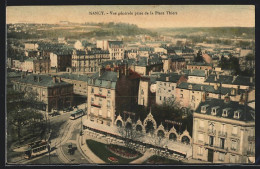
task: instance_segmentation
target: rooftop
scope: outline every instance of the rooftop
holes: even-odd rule
[[[209,77],[204,81],[210,83],[215,83],[230,84],[237,85],[252,86],[254,85],[254,81],[253,78],[244,76],[237,76],[221,75],[209,75]]]
[[[87,82],[89,78],[89,76],[88,75],[84,75],[74,74],[67,73],[60,75],[56,75],[59,77],[63,77],[61,78],[75,80]]]
[[[252,108],[251,107],[240,104],[237,102],[232,101],[226,102],[223,101],[225,100],[217,99],[208,99],[204,102],[201,102],[197,109],[194,111],[197,113],[204,114],[204,113],[201,113],[201,107],[205,105],[208,105],[208,107],[206,111],[205,114],[209,115],[211,115],[211,108],[218,106],[219,106],[219,110],[216,115],[216,117],[222,118],[226,118],[240,121],[244,121],[248,122],[251,121],[255,121],[255,110]],[[230,111],[226,117],[223,117],[222,115],[223,109],[227,109],[225,108],[230,108]],[[238,119],[234,119],[234,112],[236,111],[240,111],[240,116]],[[245,110],[246,108],[246,112]],[[212,116],[214,116],[213,114]]]
[[[48,87],[62,86],[67,85],[73,85],[68,83],[67,83],[61,80],[61,82],[58,82],[58,81],[57,77],[55,83],[54,83],[53,79],[54,78],[48,75],[28,75],[26,76],[25,77],[18,80],[16,80],[22,83],[25,83],[39,86]],[[40,78],[40,81],[38,81],[38,78]]]
[[[180,83],[177,87],[177,88],[184,89],[189,89],[190,86],[193,89],[191,90],[198,91],[203,91],[216,94],[226,95],[227,94],[232,95],[232,90],[237,90],[233,88],[229,88],[219,87],[216,89],[215,90],[214,86],[210,85],[206,85],[191,83],[184,82]],[[239,89],[238,92],[240,93],[244,93],[245,91],[246,90]]]

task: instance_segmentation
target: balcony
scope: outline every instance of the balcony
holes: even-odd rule
[[[249,136],[248,139],[248,141],[255,141],[255,136]]]
[[[96,107],[101,108],[101,105],[97,105],[93,103],[91,103],[91,107],[92,106]]]
[[[218,134],[219,137],[227,137],[227,132],[219,131]]]
[[[224,147],[213,145],[215,144],[211,145],[207,143],[205,143],[205,148],[211,149],[223,152],[227,152],[228,150],[228,148],[226,147],[222,148]]]
[[[208,134],[211,135],[216,135],[216,130],[212,129],[214,130],[210,129],[208,129]]]
[[[104,98],[106,98],[106,96],[99,94],[94,94],[94,96]]]

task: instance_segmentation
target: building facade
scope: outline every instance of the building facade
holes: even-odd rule
[[[43,106],[43,110],[45,110],[49,112],[53,110],[51,109],[56,109],[60,110],[62,109],[73,105],[73,85],[65,82],[61,80],[61,78],[52,77],[47,75],[30,75],[26,76],[22,76],[20,80],[14,80],[13,83],[14,90],[21,91],[22,91],[30,95],[35,93],[36,97],[35,98],[37,102],[41,102]]]
[[[215,163],[247,163],[252,162],[255,157],[255,111],[251,108],[247,106],[242,103],[236,102],[232,102],[227,96],[224,100],[217,99],[207,100],[203,100],[198,108],[193,115],[193,158]]]

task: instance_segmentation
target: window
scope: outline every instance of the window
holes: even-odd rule
[[[166,97],[164,97],[164,101],[166,101]]]
[[[237,135],[238,131],[238,127],[237,126],[233,126],[232,131],[232,135]]]
[[[225,157],[225,153],[219,153],[218,158],[219,156],[218,160],[220,161],[224,161]]]
[[[205,106],[201,106],[201,113],[206,113],[207,109],[208,109],[209,105],[203,105]]]
[[[43,91],[42,94],[42,96],[45,96],[46,95],[46,91]]]
[[[100,107],[102,104],[102,99],[100,97],[99,102]]]
[[[99,109],[99,115],[102,116],[102,111],[103,110]]]
[[[99,94],[102,94],[102,90],[103,89],[99,88]]]
[[[240,117],[240,110],[234,112],[234,117],[235,119],[239,119]]]
[[[230,155],[230,163],[235,163],[236,162],[235,157],[235,155]]]
[[[91,91],[91,93],[94,93],[94,88],[92,86]]]
[[[198,147],[198,155],[201,156],[203,155],[203,147]]]
[[[95,98],[91,97],[91,104],[94,104],[94,99]]]
[[[225,124],[221,124],[221,127],[220,132],[223,133],[225,132],[226,128],[225,129]]]
[[[212,116],[213,115],[216,115],[219,109],[219,106],[215,106],[217,107],[213,107],[211,111]]]
[[[110,96],[111,92],[110,90],[107,90],[107,95]]]
[[[231,143],[231,150],[233,150],[233,151],[237,150],[237,142],[234,140],[232,140]]]
[[[161,101],[161,97],[160,95],[160,99]]]
[[[107,117],[111,117],[111,113],[108,109],[107,113]]]
[[[203,130],[204,126],[204,121],[200,120],[199,123],[199,128],[202,128]]]
[[[224,149],[225,145],[225,139],[224,138],[220,138],[220,148]]]
[[[108,100],[107,103],[107,108],[110,108],[110,100]]]
[[[222,117],[223,115],[223,117],[227,117],[229,113],[230,109],[231,108],[225,108],[227,109],[223,109]]]
[[[141,90],[141,95],[145,94],[144,93],[144,90],[142,88]]]
[[[211,136],[209,138],[209,145],[212,146],[213,146],[214,142],[214,138],[215,137]]]
[[[172,90],[174,90],[174,86],[172,86]]]
[[[204,134],[203,133],[199,133],[198,136],[198,142],[204,142]]]

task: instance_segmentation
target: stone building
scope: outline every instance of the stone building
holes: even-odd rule
[[[254,162],[255,154],[255,110],[249,107],[242,102],[236,102],[230,101],[229,97],[226,97],[225,100],[215,99],[208,100],[204,99],[196,110],[193,115],[193,158],[211,162],[216,163],[250,163]]]
[[[102,64],[104,62],[110,59],[109,54],[110,53],[106,50],[101,50],[101,48],[93,48],[90,50],[74,50],[72,56],[72,70],[73,72],[86,73],[90,73],[97,72],[98,70],[98,66]]]
[[[186,63],[184,58],[180,56],[174,55],[169,55],[171,56],[167,56],[167,57],[162,59],[163,63],[163,70],[165,73],[169,72],[173,72],[185,69],[186,67]]]
[[[160,105],[164,103],[171,102],[175,100],[177,96],[176,95],[176,90],[177,85],[183,82],[186,82],[187,80],[187,79],[184,75],[180,75],[173,73],[169,74],[164,74],[157,78],[156,83],[156,104],[158,104]]]
[[[65,73],[64,74],[58,75],[57,76],[57,77],[61,77],[63,81],[68,83],[73,84],[73,94],[74,102],[77,106],[77,104],[86,103],[87,98],[88,94],[88,82],[89,76],[84,74],[84,75],[77,74]]]
[[[140,80],[138,95],[138,105],[142,105],[146,107],[150,106],[154,104],[155,104],[156,86],[156,76],[142,76]]]
[[[37,59],[33,60],[33,73],[36,74],[40,73],[41,74],[46,74],[50,73],[51,67],[51,61],[49,57],[38,57]]]
[[[36,96],[36,101],[42,103],[42,108],[43,110],[47,110],[49,112],[53,109],[62,109],[73,105],[73,85],[65,82],[61,80],[61,78],[52,77],[47,75],[29,75],[27,76],[21,76],[21,79],[14,80],[12,81],[14,85],[13,86],[15,90],[22,91],[29,95],[34,93]]]
[[[137,105],[138,95],[138,88],[140,76],[127,67],[127,65],[123,67],[118,67],[113,70],[115,71],[107,70],[103,69],[105,68],[100,68],[99,72],[96,73],[88,79],[88,108],[89,116],[90,120],[98,123],[105,124],[109,126],[113,124],[115,119],[115,115],[117,111],[122,111],[122,109],[131,109],[132,105]]]

